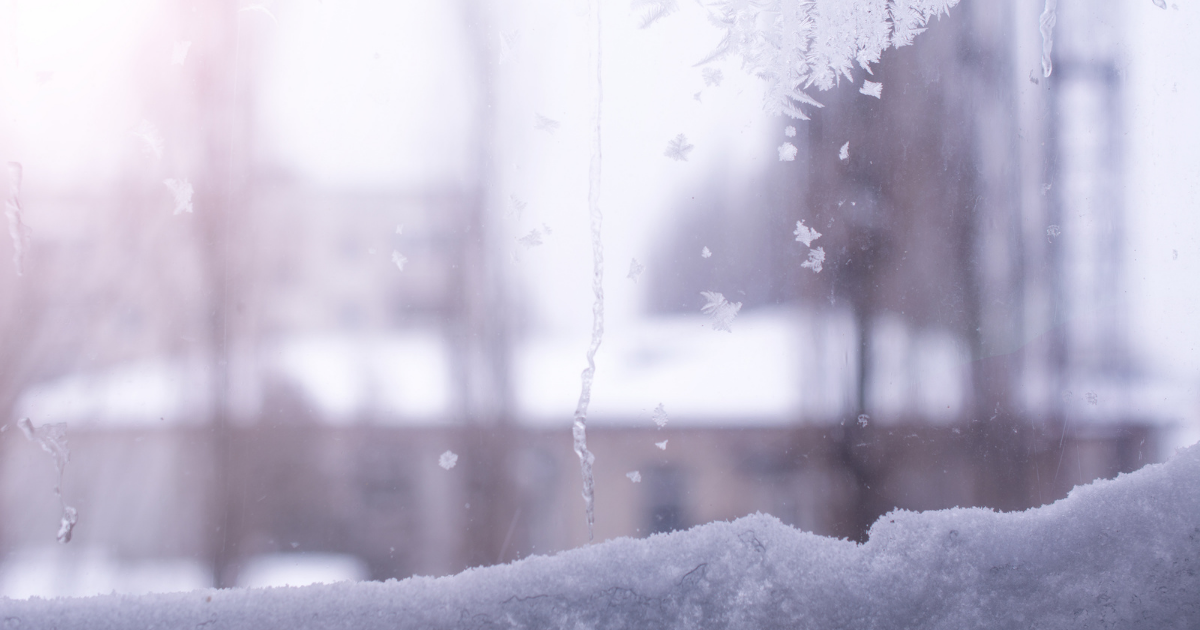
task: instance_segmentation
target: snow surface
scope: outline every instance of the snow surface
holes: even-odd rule
[[[1192,446],[1164,464],[1077,488],[1065,500],[1020,513],[999,513],[977,507],[918,513],[897,510],[877,520],[865,544],[807,534],[762,514],[643,539],[619,539],[547,557],[535,556],[507,565],[467,570],[457,576],[284,588],[211,590],[141,596],[113,595],[76,599],[0,600],[0,615],[10,627],[77,628],[427,628],[1008,628],[1194,628],[1200,624],[1200,447]]]

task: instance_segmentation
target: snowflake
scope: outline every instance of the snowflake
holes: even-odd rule
[[[400,271],[404,271],[404,267],[408,260],[404,255],[397,251],[393,251],[392,258],[392,262],[397,266]]]
[[[784,128],[784,135],[787,137],[795,137],[796,133],[796,128],[790,125]]]
[[[174,197],[175,205],[174,214],[177,215],[184,212],[193,213],[193,205],[192,201],[193,193],[193,188],[189,181],[185,179],[181,182],[174,179],[165,179],[164,183],[172,193]]]
[[[557,131],[560,126],[559,122],[540,114],[536,114],[534,126],[536,130],[546,131],[548,133],[552,135]]]
[[[519,219],[527,205],[527,203],[519,198],[515,195],[510,195],[510,199],[512,208],[509,215]]]
[[[625,475],[630,479],[632,483],[640,483],[641,479],[640,471],[631,471]]]
[[[723,74],[721,70],[713,68],[704,68],[701,72],[703,80],[706,86],[719,86],[723,80]]]
[[[688,143],[685,135],[681,133],[671,140],[664,151],[663,155],[669,158],[679,161],[687,161],[689,153],[694,149],[694,146]]]
[[[400,235],[404,234],[403,233],[403,224],[397,224],[396,228],[395,229],[395,234]]]
[[[447,450],[439,456],[438,465],[444,469],[449,470],[455,467],[458,459],[458,455],[451,451]]]
[[[842,145],[839,151],[839,159],[843,161],[848,161],[849,157],[849,141]]]
[[[538,246],[543,244],[542,235],[540,231],[535,228],[528,234],[517,239],[518,243],[527,248]]]
[[[882,85],[881,83],[873,82],[868,80],[864,80],[863,84],[859,91],[862,94],[874,97],[881,100]]]
[[[665,410],[664,406],[661,402],[654,410],[650,419],[661,429],[668,423],[669,419]]]
[[[797,242],[802,242],[805,246],[810,247],[813,242],[823,235],[812,228],[805,226],[803,220],[796,222],[796,228],[793,233]]]
[[[707,246],[703,246],[700,256],[705,259],[712,257],[712,253]]]
[[[798,148],[789,142],[785,142],[778,147],[779,161],[787,161],[789,162],[794,160],[798,152]]]
[[[657,447],[661,450],[665,451],[667,446],[668,440],[664,440],[660,442],[656,442],[655,445]]]
[[[808,260],[801,265],[802,267],[811,269],[816,273],[820,273],[825,259],[825,254],[822,247],[818,247],[814,249],[810,249],[809,253]]]
[[[633,280],[636,284],[638,278],[645,269],[644,265],[638,262],[636,258],[632,258],[627,278]]]
[[[156,126],[147,120],[142,120],[133,133],[137,137],[142,141],[142,146],[143,150],[146,154],[151,155],[156,159],[161,159],[163,154],[164,145],[164,141]]]
[[[700,294],[708,301],[700,310],[711,317],[713,330],[723,330],[731,333],[731,323],[742,307],[741,302],[729,303],[721,293],[704,291]]]

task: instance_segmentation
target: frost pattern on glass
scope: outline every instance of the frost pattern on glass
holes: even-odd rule
[[[881,83],[864,80],[863,84],[859,91],[862,94],[875,97],[880,100],[883,87]]]
[[[801,242],[807,247],[811,247],[813,242],[823,235],[814,229],[807,227],[802,220],[796,222],[796,228],[793,233],[797,242]]]
[[[161,159],[163,154],[164,146],[164,140],[156,126],[148,120],[142,120],[134,130],[133,133],[141,142],[143,152],[157,159]]]
[[[517,239],[518,243],[527,249],[544,244],[543,243],[542,234],[538,229],[535,228],[526,235]]]
[[[1165,1],[1166,0],[1153,0],[1153,3],[1159,8],[1165,10],[1167,7]]]
[[[544,131],[552,135],[561,127],[559,122],[541,114],[536,114],[534,126],[536,130]]]
[[[1098,405],[1099,399],[1097,394],[1093,392],[1088,392],[1085,394],[1085,398],[1088,404],[1090,404],[1094,406]]]
[[[630,472],[626,473],[626,475],[632,483],[641,483],[641,477],[640,472],[635,470]]]
[[[700,293],[708,301],[701,309],[703,313],[710,316],[713,330],[723,330],[731,333],[731,323],[742,307],[742,303],[729,303],[721,293],[704,291]]]
[[[268,17],[273,21],[277,23],[278,21],[276,17],[265,5],[263,2],[253,2],[240,8],[240,12],[256,12],[264,15]]]
[[[867,427],[869,424],[869,416],[866,414],[860,414],[857,419],[857,424],[861,427]]]
[[[646,267],[634,258],[631,258],[631,261],[628,274],[626,278],[632,280],[636,283],[638,279]]]
[[[796,119],[808,119],[801,106],[821,107],[820,103],[804,91],[814,86],[822,91],[831,89],[843,78],[853,81],[852,71],[856,64],[870,74],[870,64],[878,63],[885,48],[909,45],[925,28],[930,19],[946,13],[959,0],[819,0],[802,2],[793,0],[720,0],[712,5],[711,18],[726,33],[719,45],[701,64],[730,55],[739,55],[746,71],[767,81],[766,108],[771,114],[785,114]]]
[[[637,15],[640,28],[646,28],[661,19],[675,12],[678,8],[676,0],[632,0],[631,7]]]
[[[190,41],[174,41],[171,57],[171,63],[174,65],[183,65],[186,59],[192,42]]]
[[[66,433],[67,423],[44,424],[40,427],[34,427],[30,418],[21,418],[16,424],[28,440],[38,445],[54,459],[58,477],[53,492],[59,500],[62,511],[59,530],[56,537],[59,542],[64,544],[70,542],[74,527],[78,519],[76,508],[67,505],[63,499],[61,489],[64,472],[70,456]]]
[[[24,224],[20,197],[23,174],[23,169],[21,164],[17,162],[8,162],[9,192],[5,202],[5,214],[7,219],[10,236],[13,242],[14,254],[13,254],[16,273],[19,276],[23,275],[24,267],[24,261],[29,245],[31,229]]]
[[[1053,239],[1061,235],[1061,227],[1055,224],[1047,227],[1046,232],[1048,242],[1052,242]]]
[[[171,192],[174,198],[175,205],[174,214],[177,215],[184,212],[193,213],[193,188],[191,183],[186,178],[182,182],[171,178],[164,180],[164,184]]]
[[[438,465],[445,470],[449,470],[455,467],[459,456],[450,450],[447,450],[439,456]]]
[[[602,29],[599,2],[591,2],[592,18],[595,30],[591,61],[594,65],[595,93],[595,108],[593,116],[589,173],[588,203],[593,262],[592,288],[594,297],[593,306],[593,324],[590,343],[586,355],[587,365],[581,373],[581,388],[572,426],[573,448],[580,461],[589,543],[594,540],[594,455],[587,447],[586,431],[587,415],[595,369],[595,356],[602,341],[604,332],[603,245],[601,234],[603,215],[599,202],[602,172],[602,113],[603,91],[601,59],[602,55]]]
[[[790,138],[795,137],[796,133],[796,128],[790,125],[784,128],[784,135]]]
[[[1056,23],[1056,8],[1057,0],[1046,0],[1044,10],[1039,19],[1039,29],[1042,39],[1042,53],[1041,60],[1044,78],[1050,77],[1053,69],[1051,53],[1053,45],[1053,29]]]
[[[392,254],[391,260],[397,267],[401,272],[403,271],[408,259],[398,251],[394,250]]]
[[[689,153],[694,149],[693,145],[689,144],[685,135],[681,133],[669,141],[663,155],[669,158],[679,161],[687,161]]]
[[[820,273],[822,270],[825,257],[825,253],[822,247],[818,247],[809,250],[808,260],[801,265],[802,267],[811,269],[816,273]]]
[[[848,161],[849,157],[849,143],[848,141],[842,145],[839,150],[839,159],[842,161]]]
[[[723,73],[720,69],[712,68],[703,68],[701,71],[702,78],[706,86],[713,87],[719,86],[723,80]]]
[[[712,253],[708,247],[704,246],[701,251],[701,258],[707,259],[711,257]]]
[[[654,445],[661,450],[666,450],[668,442],[668,440],[662,440],[664,441],[654,443],[656,444]]]
[[[660,429],[664,428],[669,420],[668,416],[665,410],[664,404],[660,403],[652,412],[651,419],[657,426]]]
[[[403,233],[403,224],[397,224],[396,228],[395,229],[395,234],[398,235],[402,235]]]
[[[779,160],[788,162],[793,161],[797,155],[798,151],[796,146],[789,142],[785,142],[778,147]]]
[[[515,195],[510,195],[511,206],[510,215],[520,220],[520,218],[524,210],[527,206],[527,203]]]

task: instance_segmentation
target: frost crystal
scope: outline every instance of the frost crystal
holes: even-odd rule
[[[721,293],[704,291],[700,293],[708,301],[700,310],[711,317],[713,330],[723,330],[731,333],[731,324],[743,305],[739,302],[735,303],[729,303]]]
[[[651,419],[658,427],[660,429],[665,427],[669,420],[668,416],[662,403],[660,403],[655,409],[652,414]]]
[[[713,255],[707,246],[703,246],[701,253],[701,257],[706,259],[711,257]]]
[[[408,260],[406,257],[399,252],[394,250],[391,259],[393,263],[397,266],[400,271],[404,271],[404,267]]]
[[[813,242],[822,236],[819,232],[804,225],[804,222],[801,220],[796,222],[796,228],[793,233],[797,242],[802,242],[805,246],[810,247]]]
[[[509,214],[519,219],[527,205],[528,204],[515,195],[511,195],[510,200],[512,205],[512,209]]]
[[[814,86],[820,90],[830,90],[843,78],[853,81],[852,72],[855,64],[870,72],[870,64],[877,63],[884,49],[909,45],[933,17],[946,13],[959,0],[862,0],[848,1],[744,0],[720,0],[712,5],[712,20],[726,32],[723,40],[702,63],[733,54],[740,56],[745,70],[767,82],[766,109],[773,114],[785,114],[794,118],[808,119],[801,106],[822,107],[806,90]]]
[[[1056,8],[1057,0],[1046,0],[1044,10],[1040,17],[1039,24],[1039,30],[1043,40],[1041,60],[1042,64],[1044,77],[1050,77],[1053,69],[1051,55],[1053,44],[1053,29],[1056,23]],[[1161,3],[1164,0],[1154,0]]]
[[[1098,404],[1098,394],[1091,392],[1085,393],[1086,402],[1094,406]]]
[[[656,442],[655,445],[657,447],[661,450],[665,451],[667,446],[668,440],[665,440],[660,442]]]
[[[1046,229],[1046,233],[1048,241],[1052,241],[1053,239],[1061,235],[1061,228],[1057,225],[1051,225]]]
[[[9,184],[9,194],[5,202],[5,214],[7,218],[10,236],[13,242],[14,252],[14,260],[17,276],[23,275],[24,258],[29,245],[30,235],[31,230],[22,222],[22,210],[19,199],[23,173],[22,165],[17,162],[8,162]]]
[[[174,65],[183,65],[188,54],[191,45],[191,41],[176,41],[174,43],[171,58],[171,63]]]
[[[279,22],[272,12],[267,8],[263,2],[253,2],[243,7],[239,10],[242,12],[258,12],[263,14],[270,18],[273,22]]]
[[[839,151],[839,159],[843,161],[848,161],[849,157],[849,141],[842,145]]]
[[[536,114],[534,126],[536,130],[546,131],[548,133],[552,135],[559,129],[560,123],[557,121],[540,114]]]
[[[630,479],[632,483],[640,483],[641,479],[640,471],[631,471],[625,475]]]
[[[1165,10],[1167,7],[1165,1],[1166,0],[1153,0],[1153,2],[1158,8],[1163,9]]]
[[[535,228],[527,235],[517,239],[518,243],[527,248],[531,248],[543,244],[542,235],[540,231]]]
[[[857,422],[860,427],[864,427],[868,426],[869,422],[869,416],[866,414],[862,414],[857,417]]]
[[[863,84],[859,91],[862,94],[874,97],[878,99],[881,98],[882,87],[882,83],[873,82],[868,80],[864,80]]]
[[[56,540],[64,544],[70,542],[73,530],[78,518],[76,509],[65,504],[61,490],[63,475],[70,456],[66,433],[67,427],[66,423],[47,424],[35,428],[29,418],[21,418],[16,424],[28,440],[38,445],[54,459],[58,475],[54,491],[60,502],[62,509],[62,516]]]
[[[817,247],[809,251],[808,260],[801,265],[802,267],[811,269],[816,273],[820,273],[822,269],[825,258],[825,254],[822,247]]]
[[[795,137],[796,133],[796,130],[794,126],[788,125],[790,126],[785,127],[784,132],[785,137]]]
[[[164,141],[156,126],[147,120],[142,120],[132,133],[142,141],[142,148],[145,153],[152,156],[156,159],[161,159],[163,154],[164,145]]]
[[[632,257],[627,278],[632,280],[636,283],[639,277],[645,268],[643,264],[639,263],[636,259]]]
[[[193,208],[192,200],[193,194],[193,188],[189,181],[185,179],[181,182],[174,179],[167,179],[163,182],[172,193],[174,197],[175,205],[174,214],[177,215],[184,212],[193,213]]]
[[[704,68],[701,72],[703,80],[706,86],[719,86],[723,80],[723,74],[721,70],[713,68]]]
[[[798,148],[789,142],[785,142],[778,147],[779,161],[787,161],[789,162],[794,160],[798,152]]]
[[[1178,252],[1175,248],[1172,251],[1172,260],[1178,260]]]
[[[676,0],[632,0],[631,7],[638,14],[639,28],[646,28],[660,19],[676,11],[678,7]]]
[[[403,224],[397,224],[395,231],[395,234],[400,235],[404,234],[403,233]]]
[[[458,455],[448,449],[439,456],[438,465],[444,469],[449,470],[455,467],[458,459]]]
[[[694,146],[688,143],[685,135],[681,133],[669,142],[663,154],[666,157],[679,161],[687,161],[689,153],[694,149]]]

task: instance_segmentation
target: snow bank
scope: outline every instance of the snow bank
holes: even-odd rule
[[[957,509],[927,513],[894,512],[878,520],[864,546],[801,532],[760,514],[642,540],[621,539],[548,557],[533,557],[508,565],[472,570],[456,576],[383,583],[346,583],[295,588],[211,590],[181,594],[0,602],[5,627],[70,628],[570,628],[1042,628],[1196,628],[1200,624],[1200,449],[1192,446],[1167,463],[1075,489],[1066,500],[1022,513],[997,513],[982,509]]]

